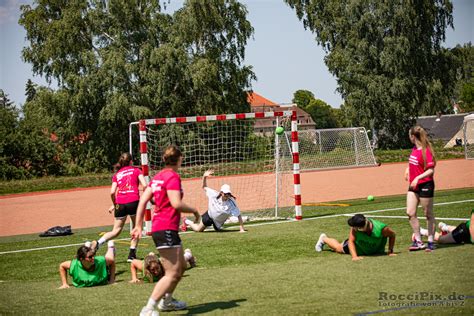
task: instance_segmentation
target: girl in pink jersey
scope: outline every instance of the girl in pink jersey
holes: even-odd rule
[[[115,218],[113,230],[102,236],[98,241],[97,248],[109,240],[116,238],[121,232],[129,215],[133,225],[135,224],[135,220],[139,199],[139,183],[144,189],[146,186],[146,182],[141,170],[135,167],[131,166],[132,162],[131,154],[127,152],[121,155],[116,166],[117,171],[113,176],[111,189],[110,193],[113,204],[109,209],[109,213],[114,212],[114,216]],[[129,253],[127,261],[130,262],[136,259],[136,248],[138,243],[138,239],[132,239],[131,241]]]
[[[414,240],[409,249],[411,251],[426,249],[426,251],[432,251],[434,247],[435,219],[433,211],[433,199],[435,186],[433,177],[434,173],[434,169],[436,164],[434,152],[428,138],[426,131],[421,126],[415,126],[410,129],[409,133],[410,141],[415,145],[413,148],[409,158],[409,165],[405,172],[405,180],[409,182],[409,188],[407,194],[407,213],[414,236]],[[427,220],[428,238],[428,246],[426,247],[421,240],[420,231],[420,225],[416,214],[419,203],[421,205]]]
[[[149,184],[140,199],[137,212],[137,221],[135,227],[131,233],[133,239],[138,239],[141,235],[145,207],[148,201],[153,197],[155,201],[155,208],[152,223],[152,237],[160,254],[161,260],[165,273],[155,286],[146,306],[142,310],[140,315],[150,315],[157,314],[156,308],[162,311],[167,311],[185,309],[186,304],[172,298],[172,294],[184,272],[185,262],[184,252],[178,232],[181,213],[193,213],[197,221],[201,220],[199,213],[194,207],[189,206],[182,201],[183,195],[180,176],[177,172],[181,165],[183,159],[181,151],[175,146],[170,146],[165,149],[163,156],[165,168],[158,173]]]

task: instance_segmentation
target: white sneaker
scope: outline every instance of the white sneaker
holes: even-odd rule
[[[324,233],[322,233],[319,238],[315,246],[316,253],[317,252],[321,252],[323,249],[323,247],[325,244],[323,240],[323,239],[328,236]]]
[[[438,224],[438,228],[439,226],[440,231],[445,232],[447,232],[447,224],[443,222],[441,222]]]
[[[159,312],[153,309],[150,309],[145,306],[146,307],[143,307],[139,315],[142,316],[159,316]]]
[[[177,299],[172,298],[170,302],[165,302],[165,300],[163,299],[161,299],[158,305],[158,309],[161,311],[171,311],[182,310],[187,308],[187,306],[185,302],[176,300]]]

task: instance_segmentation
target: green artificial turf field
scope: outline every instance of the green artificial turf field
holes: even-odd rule
[[[246,225],[249,232],[242,234],[230,227],[227,232],[183,233],[181,237],[185,248],[191,248],[199,266],[186,272],[173,296],[188,303],[188,309],[176,314],[297,315],[346,315],[380,313],[390,315],[420,314],[433,315],[474,315],[474,245],[439,246],[433,253],[407,251],[411,238],[411,229],[405,214],[405,196],[390,197],[376,197],[372,203],[365,200],[339,201],[351,205],[347,207],[315,206],[303,208],[304,221],[251,224]],[[58,290],[60,283],[58,268],[60,262],[72,259],[79,245],[87,240],[98,239],[99,232],[106,231],[111,227],[100,227],[88,229],[74,230],[74,235],[65,237],[41,238],[36,235],[25,235],[0,238],[0,315],[74,315],[137,315],[151,293],[153,284],[129,284],[130,270],[127,261],[128,248],[126,240],[116,240],[117,284],[91,288]],[[314,245],[322,231],[342,242],[348,235],[347,216],[341,214],[353,214],[368,211],[380,220],[392,227],[397,234],[395,249],[397,257],[382,256],[366,257],[360,262],[352,262],[349,255],[339,255],[326,249],[321,253],[315,253]],[[434,212],[437,218],[468,218],[474,206],[474,188],[436,192]],[[138,256],[142,257],[154,249],[152,239],[143,238],[138,249]],[[458,226],[460,220],[437,220]],[[426,227],[421,208],[418,213],[423,227]],[[127,238],[129,232],[125,230],[119,238]],[[99,256],[105,253],[104,247],[99,250]],[[27,249],[46,248],[41,250]]]

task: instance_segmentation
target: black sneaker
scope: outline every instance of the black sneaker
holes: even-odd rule
[[[128,257],[127,262],[131,263],[135,258],[136,260],[136,249],[131,249],[130,248]]]

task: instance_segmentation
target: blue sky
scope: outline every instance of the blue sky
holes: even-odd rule
[[[340,95],[335,91],[337,86],[335,78],[329,73],[323,61],[325,54],[321,47],[317,45],[311,32],[304,30],[302,23],[297,18],[295,13],[281,0],[247,0],[243,1],[249,11],[248,18],[254,28],[254,36],[247,44],[245,63],[253,66],[258,80],[252,83],[254,91],[277,103],[290,103],[294,92],[299,89],[304,89],[312,91],[316,97],[323,100],[334,107],[339,107],[342,102]],[[36,84],[47,85],[43,78],[33,76],[31,66],[21,61],[21,49],[28,44],[25,40],[25,30],[17,24],[20,13],[19,5],[33,2],[26,0],[0,0],[0,82],[0,86],[18,106],[25,102],[24,90],[27,79],[32,79]],[[474,42],[473,33],[474,0],[454,0],[454,29],[448,29],[445,47],[452,47],[469,42]]]

